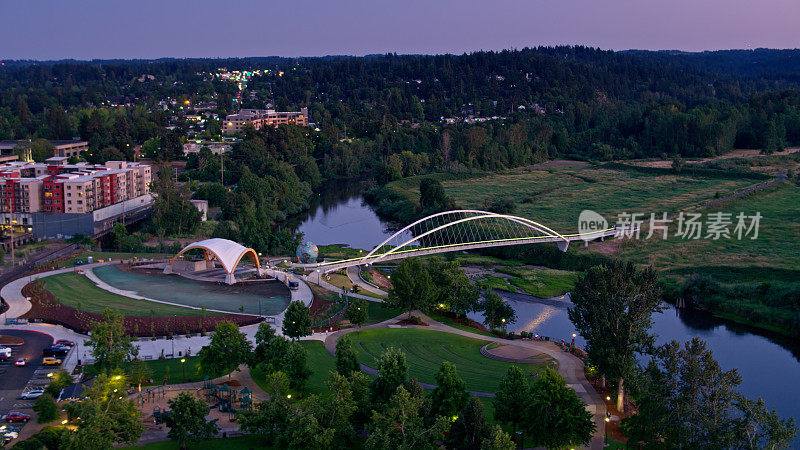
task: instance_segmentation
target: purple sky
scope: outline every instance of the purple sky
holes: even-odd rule
[[[755,47],[800,48],[800,0],[393,0],[228,0],[136,0],[2,0],[0,7],[0,59],[125,58],[279,56],[314,56],[330,54],[407,53],[450,53],[559,44],[581,44],[609,49],[660,49],[705,50]]]

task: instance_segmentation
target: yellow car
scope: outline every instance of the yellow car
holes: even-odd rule
[[[53,357],[44,357],[42,363],[44,365],[60,365],[62,361]]]

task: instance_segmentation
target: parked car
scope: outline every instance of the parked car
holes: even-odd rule
[[[55,345],[61,345],[65,346],[72,347],[75,345],[75,342],[70,340],[64,339],[60,339],[56,341],[55,340]]]
[[[21,398],[24,399],[35,399],[39,397],[44,393],[44,389],[33,389],[28,391],[21,394]]]
[[[4,432],[2,435],[4,442],[7,443],[17,438],[18,436],[18,432],[12,431],[7,431],[9,432]]]
[[[58,359],[54,357],[44,357],[42,363],[44,365],[59,365],[62,363],[61,359]]]
[[[18,358],[15,362],[15,366],[17,366],[22,367],[26,365],[27,361],[27,359],[25,358]]]
[[[58,346],[54,345],[54,346],[49,347],[42,350],[42,354],[44,357],[57,356],[66,356],[70,349],[70,347],[64,346]]]
[[[2,424],[4,425],[0,425],[0,433],[13,432],[20,432],[20,428],[12,425],[6,424]]]
[[[12,349],[9,347],[0,347],[0,360],[4,361],[10,358],[12,353]]]
[[[30,420],[32,416],[18,412],[9,412],[9,413],[1,417],[0,418],[1,419],[7,422],[26,422]]]

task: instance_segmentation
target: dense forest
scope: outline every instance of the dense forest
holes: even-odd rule
[[[734,148],[757,148],[769,153],[800,142],[800,51],[763,50],[695,53],[669,52],[615,52],[583,47],[541,47],[522,50],[434,56],[389,54],[360,57],[213,59],[58,62],[7,61],[0,69],[0,139],[30,139],[34,159],[48,155],[46,139],[85,138],[91,146],[83,158],[91,162],[134,157],[134,149],[157,162],[183,159],[182,144],[189,138],[218,138],[221,118],[240,107],[288,109],[308,107],[314,128],[289,126],[260,130],[246,129],[232,152],[219,159],[206,152],[190,156],[181,180],[194,182],[195,195],[223,208],[223,219],[216,234],[237,238],[262,251],[280,250],[294,241],[285,219],[306,207],[313,188],[323,180],[345,178],[371,179],[377,184],[433,171],[458,173],[479,170],[499,170],[559,157],[595,160],[658,157],[696,157],[722,154]],[[191,105],[213,101],[216,106],[201,129],[187,121]],[[214,74],[236,70],[257,70],[243,87]]]

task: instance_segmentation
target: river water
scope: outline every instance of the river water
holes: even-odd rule
[[[751,398],[762,397],[770,408],[774,408],[784,417],[793,416],[800,424],[800,346],[798,342],[714,318],[702,313],[675,310],[671,307],[655,316],[652,332],[656,334],[658,345],[674,340],[682,343],[696,336],[706,341],[724,370],[737,369],[742,377],[741,392]],[[305,234],[305,238],[317,244],[348,244],[353,248],[371,249],[393,233],[393,227],[379,219],[369,205],[364,202],[358,184],[349,184],[339,189],[326,189],[326,197],[320,197],[298,229]],[[528,295],[500,292],[515,309],[518,319],[508,330],[529,331],[556,339],[570,340],[574,328],[567,315],[568,300],[554,301],[542,300]],[[581,346],[584,340],[578,335],[575,342]],[[794,447],[800,449],[800,440],[795,440]]]

